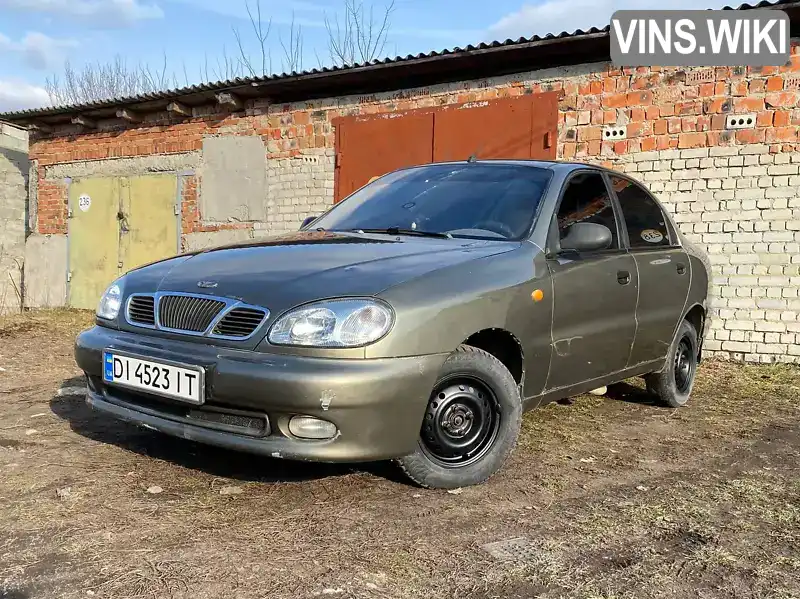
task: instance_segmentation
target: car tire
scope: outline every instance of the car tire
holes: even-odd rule
[[[689,399],[693,386],[698,363],[698,334],[694,326],[684,319],[681,324],[675,339],[670,349],[666,363],[662,371],[646,375],[645,380],[648,391],[658,396],[659,400],[668,407],[677,408],[686,404]]]
[[[412,453],[396,460],[407,476],[418,485],[427,488],[450,489],[483,483],[500,469],[516,445],[522,419],[522,405],[518,386],[508,369],[496,358],[487,352],[471,346],[462,345],[455,350],[444,363],[427,405],[416,450]]]

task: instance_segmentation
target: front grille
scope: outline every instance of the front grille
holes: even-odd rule
[[[159,327],[198,333],[204,332],[219,313],[226,306],[225,302],[213,299],[190,296],[174,295],[165,295],[160,298],[158,309],[159,313]]]
[[[263,321],[266,315],[265,311],[257,309],[251,308],[238,307],[233,309],[220,320],[215,326],[213,331],[213,335],[241,338],[247,337],[253,333]]]
[[[268,319],[269,311],[264,307],[244,304],[239,300],[223,297],[166,292],[156,292],[151,294],[132,294],[127,301],[126,319],[131,325],[213,338],[227,338],[233,340],[246,340]]]
[[[153,296],[132,296],[128,306],[128,315],[131,322],[138,324],[152,326],[155,324],[155,304]]]

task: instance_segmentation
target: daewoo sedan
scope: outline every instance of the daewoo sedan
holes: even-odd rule
[[[394,459],[417,484],[438,489],[482,483],[500,468],[516,443],[523,411],[634,376],[645,376],[648,388],[668,406],[677,407],[687,402],[701,355],[709,276],[704,257],[687,243],[652,193],[628,176],[586,165],[554,162],[473,161],[425,165],[392,172],[366,185],[294,234],[181,255],[131,271],[112,284],[100,299],[95,326],[78,336],[74,355],[88,377],[87,402],[97,411],[168,434],[233,449],[286,459],[343,462]]]

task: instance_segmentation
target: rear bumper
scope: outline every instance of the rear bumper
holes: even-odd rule
[[[446,354],[374,360],[314,358],[235,350],[197,343],[169,340],[99,327],[95,327],[78,335],[75,346],[76,361],[88,376],[87,403],[97,411],[168,434],[204,443],[281,458],[337,462],[370,461],[402,456],[414,451],[429,395]],[[206,398],[201,407],[109,386],[102,381],[102,353],[105,348],[155,360],[171,360],[200,366],[205,370]],[[290,433],[288,423],[293,415],[308,415],[336,424],[338,434],[331,440],[308,440],[297,438]],[[235,426],[230,422],[264,423],[263,428]]]

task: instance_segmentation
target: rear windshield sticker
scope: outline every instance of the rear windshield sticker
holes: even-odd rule
[[[647,229],[642,231],[640,235],[643,240],[649,243],[660,243],[663,239],[663,235],[659,231],[652,229]]]

